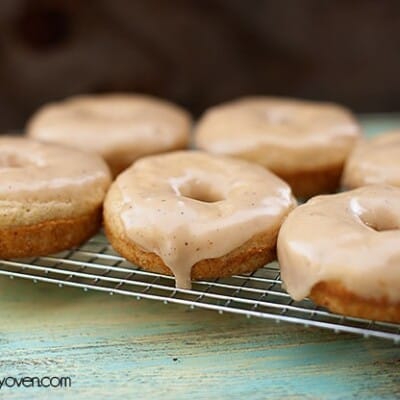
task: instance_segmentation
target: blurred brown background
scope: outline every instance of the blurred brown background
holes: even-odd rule
[[[0,131],[21,128],[30,114],[43,103],[81,92],[138,91],[169,98],[189,108],[197,115],[208,106],[243,94],[275,94],[338,101],[362,112],[400,110],[400,1],[388,0],[329,1],[325,0],[196,0],[84,0],[0,0]]]

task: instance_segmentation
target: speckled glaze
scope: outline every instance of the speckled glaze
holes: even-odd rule
[[[149,157],[140,160],[119,176],[110,191],[120,191],[122,204],[114,206],[118,210],[117,217],[121,219],[127,237],[146,251],[157,253],[175,275],[178,287],[189,287],[191,267],[197,262],[205,259],[221,257],[238,247],[257,234],[276,229],[290,210],[296,204],[288,185],[262,167],[242,161],[195,151],[187,151]]]

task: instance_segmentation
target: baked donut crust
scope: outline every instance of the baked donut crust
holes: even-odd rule
[[[197,148],[217,154],[229,155],[262,165],[290,184],[293,192],[298,197],[307,198],[318,194],[335,192],[339,185],[344,163],[353,146],[361,136],[361,128],[349,110],[337,104],[260,96],[243,98],[215,106],[206,111],[195,127],[195,142]]]
[[[277,172],[277,175],[287,182],[297,197],[304,199],[317,194],[326,193],[332,193],[339,187],[343,169],[342,163],[324,168],[317,169],[292,173],[284,171]]]
[[[261,167],[239,160],[197,152],[188,151],[144,158],[120,175],[109,190],[104,205],[104,222],[106,235],[115,250],[135,264],[151,271],[175,276],[177,288],[189,288],[191,279],[201,279],[216,278],[251,272],[275,259],[278,230],[283,220],[296,203],[287,184]]]
[[[67,147],[35,141],[24,137],[0,137],[0,258],[19,258],[44,255],[68,249],[81,243],[86,240],[100,228],[102,204],[107,190],[111,182],[110,172],[105,162],[97,155],[83,152]]]
[[[322,281],[315,285],[312,289],[309,297],[317,304],[325,307],[336,313],[350,316],[397,323],[400,322],[400,302],[394,303],[389,302],[386,298],[376,299],[366,299],[346,289],[340,282],[332,281]]]
[[[32,225],[0,229],[0,258],[19,258],[48,255],[57,252],[74,247],[86,241],[97,232],[101,225],[102,214],[101,207],[95,210],[79,217],[47,221]]]
[[[276,259],[276,243],[277,231],[266,234],[258,234],[236,249],[221,257],[212,259],[205,259],[200,261],[193,265],[191,272],[191,280],[212,279],[226,277],[238,274],[250,273],[260,268],[266,264]],[[173,272],[162,260],[157,254],[145,251],[128,239],[123,232],[118,232],[113,225],[112,218],[105,214],[104,217],[106,234],[112,246],[115,250],[129,261],[148,271],[173,276]]]
[[[297,301],[309,296],[317,304],[341,314],[400,323],[400,188],[387,185],[372,185],[337,194],[315,197],[291,212],[282,225],[278,236],[277,250],[283,284],[290,296]]]

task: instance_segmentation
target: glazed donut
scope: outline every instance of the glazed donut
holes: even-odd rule
[[[262,167],[244,161],[193,151],[182,151],[164,155],[152,156],[139,160],[117,178],[107,194],[104,206],[104,220],[106,233],[114,249],[137,265],[151,271],[175,276],[177,288],[191,288],[191,279],[215,278],[253,271],[275,258],[276,240],[279,228],[284,218],[296,204],[288,185]]]
[[[260,164],[274,172],[291,186],[294,194],[300,197],[307,197],[325,192],[332,192],[338,187],[344,162],[356,141],[360,136],[360,127],[349,110],[335,104],[266,97],[251,97],[241,99],[217,106],[208,110],[198,123],[195,132],[195,141],[198,148],[214,153],[234,156]]]
[[[382,134],[372,139],[363,141],[358,144],[353,151],[346,162],[342,180],[343,186],[348,189],[353,189],[361,186],[384,183],[400,187],[400,131],[395,131]]]
[[[294,300],[300,300],[308,296],[316,303],[341,314],[377,320],[400,322],[400,188],[387,185],[373,185],[338,194],[315,197],[293,211],[283,224],[279,234],[277,248],[282,280],[288,292]]]
[[[0,258],[18,258],[44,255],[64,250],[81,243],[94,234],[100,227],[102,202],[111,180],[109,169],[105,163],[99,156],[60,146],[42,143],[25,138],[2,136],[0,142]]]
[[[191,126],[191,119],[188,113],[177,106],[163,100],[142,95],[115,94],[111,95],[90,95],[73,97],[61,102],[46,105],[33,116],[27,125],[27,135],[40,140],[72,146],[85,151],[91,150],[102,156],[108,164],[114,176],[129,166],[137,159],[146,155],[186,148],[188,143]]]

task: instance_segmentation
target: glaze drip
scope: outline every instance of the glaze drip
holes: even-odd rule
[[[399,302],[400,296],[400,189],[387,185],[372,185],[339,194],[315,197],[292,212],[283,224],[278,237],[278,258],[281,268],[281,276],[290,295],[297,301],[309,295],[315,284],[325,281],[340,281],[349,291],[366,298],[386,298],[390,301]]]
[[[287,214],[295,205],[289,186],[264,168],[246,162],[224,157],[213,156],[202,152],[188,151],[141,159],[119,176],[116,182],[122,196],[121,219],[125,234],[145,251],[156,253],[172,271],[176,279],[176,286],[182,288],[189,288],[191,269],[200,260],[221,257],[243,244],[257,234],[271,230],[280,225]]]

